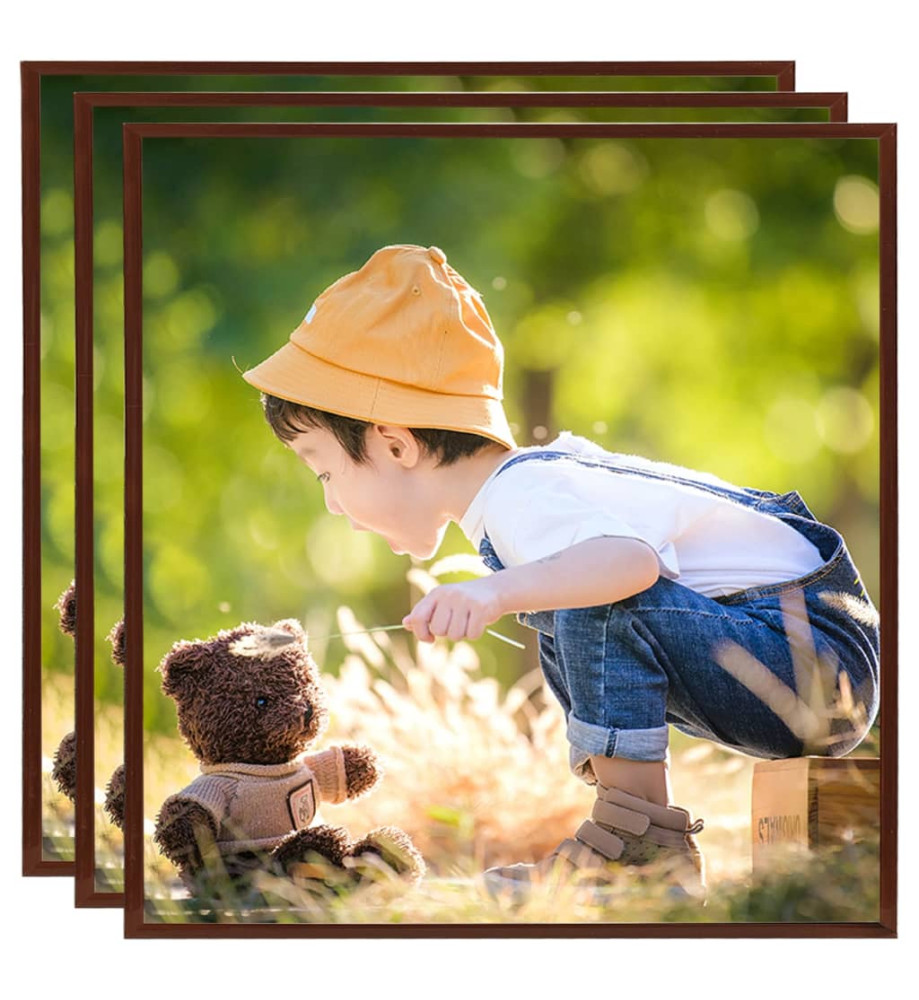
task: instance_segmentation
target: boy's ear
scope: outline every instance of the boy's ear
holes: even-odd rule
[[[421,445],[410,429],[393,425],[373,425],[375,432],[379,434],[385,447],[397,458],[410,467],[415,465],[421,457],[422,451]]]
[[[187,682],[206,669],[210,661],[212,651],[208,648],[208,644],[180,640],[175,643],[170,651],[163,659],[158,668],[163,677],[162,686],[163,692],[172,697],[178,696]]]
[[[75,636],[76,618],[76,606],[75,581],[72,581],[69,586],[60,596],[54,606],[60,613],[59,626],[64,633],[71,636]]]

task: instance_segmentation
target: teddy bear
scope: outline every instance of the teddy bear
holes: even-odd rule
[[[119,829],[124,830],[124,805],[125,771],[123,762],[115,768],[106,786],[103,808],[113,822]],[[107,638],[112,645],[112,660],[124,669],[125,663],[125,656],[124,619],[114,625]]]
[[[74,730],[64,736],[57,747],[53,758],[52,777],[60,791],[73,802],[76,796],[76,761],[77,757],[76,734]],[[103,807],[115,824],[123,830],[124,766],[120,765],[113,773],[106,787],[106,795]],[[76,626],[76,597],[75,582],[73,580],[54,605],[60,612],[59,626],[64,633],[74,638]],[[112,658],[119,665],[124,667],[124,623],[122,618],[112,629],[107,638],[113,645]]]
[[[368,746],[347,745],[306,753],[327,725],[328,712],[317,666],[308,651],[306,634],[296,619],[284,619],[269,627],[247,622],[205,640],[177,641],[159,665],[164,693],[175,700],[179,731],[199,763],[201,774],[162,804],[156,819],[154,839],[161,852],[177,867],[185,885],[194,896],[219,891],[212,872],[227,876],[235,889],[247,886],[254,872],[263,871],[322,887],[358,884],[382,864],[412,885],[421,879],[426,866],[406,833],[395,827],[378,827],[356,843],[343,827],[312,824],[320,803],[338,803],[365,795],[382,777],[377,754]]]
[[[71,801],[75,801],[76,789],[76,734],[73,730],[62,738],[54,754],[52,764],[52,778],[60,791]],[[74,637],[76,626],[76,606],[75,583],[73,580],[65,591],[61,594],[54,606],[59,612],[59,627],[64,634]]]

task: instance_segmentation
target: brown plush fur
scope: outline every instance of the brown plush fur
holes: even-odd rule
[[[179,868],[198,869],[203,863],[203,859],[218,832],[210,813],[199,804],[183,800],[178,796],[172,796],[164,803],[157,818],[155,839],[163,854]]]
[[[304,860],[311,851],[321,856],[335,866],[341,866],[344,858],[351,853],[351,840],[346,830],[340,827],[320,826],[293,833],[274,850],[273,857],[276,869],[279,873],[288,874],[291,864]]]
[[[374,829],[362,840],[353,845],[352,852],[354,856],[359,857],[371,854],[380,858],[395,872],[413,881],[419,881],[425,869],[424,861],[407,834],[398,827],[387,826]]]
[[[73,637],[75,633],[76,623],[76,602],[75,581],[72,581],[68,588],[61,594],[54,606],[60,613],[59,626],[64,633]]]
[[[120,764],[114,771],[106,787],[106,795],[103,807],[105,811],[119,829],[124,830],[124,811],[125,777],[124,764]],[[124,620],[120,619],[112,628],[107,637],[108,641],[112,643],[112,658],[115,663],[123,668],[125,664],[124,647]]]
[[[112,658],[115,663],[123,668],[125,665],[125,635],[124,620],[122,619],[113,626],[106,639],[113,644]]]
[[[60,791],[72,801],[75,801],[76,789],[76,732],[69,732],[61,741],[54,755],[53,762],[52,777]]]
[[[56,750],[53,759],[52,778],[60,791],[72,801],[76,799],[76,732],[71,732],[64,736]],[[68,588],[61,594],[54,606],[60,612],[59,625],[62,632],[73,637],[75,633],[76,623],[76,607],[75,584],[72,580]]]
[[[71,731],[62,739],[54,755],[53,761],[52,778],[61,792],[74,802],[76,795],[76,733]],[[123,829],[124,773],[122,764],[113,774],[107,787],[104,807],[117,825]],[[71,582],[69,586],[60,596],[54,606],[60,611],[59,628],[66,634],[74,638],[76,626],[76,598],[75,583]],[[113,627],[107,638],[113,643],[113,660],[124,667],[124,623],[122,619]]]
[[[344,757],[348,798],[357,798],[369,791],[379,781],[380,773],[376,752],[365,746],[346,746],[342,748]]]
[[[309,746],[324,729],[328,718],[325,697],[318,683],[318,671],[305,646],[303,630],[293,619],[277,623],[273,628],[287,631],[297,639],[269,656],[236,655],[230,647],[237,641],[265,630],[254,623],[245,623],[205,641],[178,641],[160,665],[164,692],[177,701],[180,731],[194,754],[202,763],[243,762],[259,764],[279,764],[290,760]]]
[[[305,632],[297,621],[289,618],[266,628],[250,621],[205,640],[177,641],[160,665],[164,692],[176,701],[179,729],[192,752],[204,764],[286,764],[307,750],[326,727],[328,712],[318,670],[307,649]],[[163,853],[179,868],[184,882],[193,892],[209,891],[207,872],[209,850],[218,834],[212,815],[180,792],[166,800],[157,818],[155,840]],[[243,883],[260,866],[286,876],[300,861],[314,861],[317,854],[339,870],[356,848],[346,830],[338,827],[317,826],[294,830],[263,859],[249,851],[221,856],[223,872],[235,883]],[[366,837],[360,850],[373,850],[408,881],[416,881],[424,871],[424,863],[404,832],[388,827],[388,839],[375,848]],[[366,746],[342,746],[347,798],[356,798],[371,790],[381,774],[375,750]]]
[[[125,783],[125,771],[123,763],[115,769],[106,787],[106,793],[103,808],[117,827],[124,830],[124,805]]]

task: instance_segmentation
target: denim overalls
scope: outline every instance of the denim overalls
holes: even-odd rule
[[[815,545],[824,561],[818,569],[798,579],[710,598],[662,576],[647,590],[619,602],[589,607],[517,613],[518,622],[538,631],[539,660],[546,681],[565,711],[572,772],[591,782],[590,755],[618,756],[644,762],[667,758],[667,723],[692,736],[706,738],[757,757],[842,756],[862,741],[877,713],[879,677],[879,620],[839,532],[817,521],[796,492],[781,494],[723,486],[617,462],[619,455],[587,455],[543,449],[513,456],[496,475],[520,461],[567,461],[607,470],[611,474],[666,480],[713,493],[786,522]],[[485,532],[478,552],[492,571],[505,569]]]

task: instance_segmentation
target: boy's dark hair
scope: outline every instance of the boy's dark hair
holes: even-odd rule
[[[364,464],[367,458],[365,435],[372,423],[344,416],[262,393],[261,400],[266,419],[274,433],[281,441],[288,443],[298,434],[311,428],[322,428],[331,432],[355,464]],[[428,455],[436,457],[438,466],[454,464],[460,458],[470,456],[488,446],[496,443],[492,439],[471,433],[437,428],[408,428]]]

